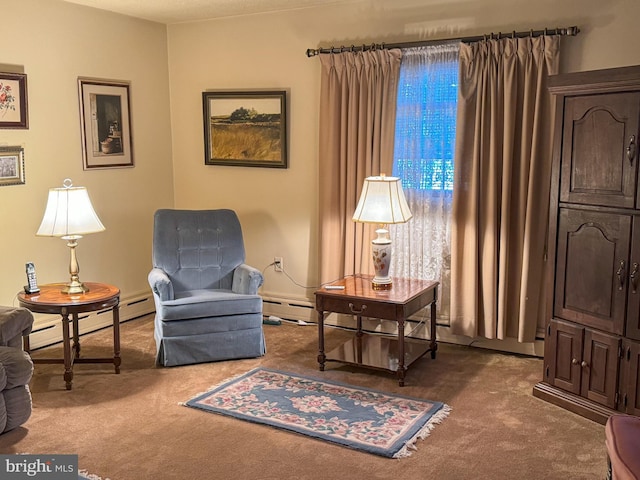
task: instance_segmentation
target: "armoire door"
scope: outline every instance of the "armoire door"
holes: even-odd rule
[[[622,374],[621,385],[622,403],[620,410],[632,415],[640,416],[640,343],[624,339],[623,344]]]
[[[632,339],[640,341],[640,216],[635,216],[633,223],[633,231],[629,272],[628,298],[627,305],[627,316],[626,321],[625,336]]]
[[[629,269],[628,261],[632,219],[631,215],[619,215],[579,209],[561,208],[559,212],[556,266],[556,279],[553,317],[574,321],[582,325],[589,326],[620,335],[624,334],[626,297]]]
[[[621,346],[621,337],[586,328],[584,336],[584,350],[581,363],[582,374],[581,387],[581,396],[611,408],[616,409],[616,395],[618,383],[619,361],[619,354]]]
[[[562,157],[560,195],[560,201],[564,202],[619,207],[634,208],[636,195],[636,173],[638,169],[638,134],[640,111],[640,92],[623,92],[606,94],[565,97],[563,129],[562,136]]]
[[[583,339],[584,329],[573,324],[552,319],[548,327],[548,334],[545,340],[545,378],[549,383],[566,391],[580,396],[582,372],[581,366],[583,347]]]

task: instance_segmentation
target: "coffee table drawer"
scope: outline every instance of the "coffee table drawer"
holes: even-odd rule
[[[401,306],[388,303],[378,303],[374,301],[364,299],[333,298],[326,296],[322,299],[320,307],[323,311],[328,311],[337,313],[359,315],[367,317],[387,319],[392,320],[396,319],[396,315],[400,307],[400,315],[402,311]]]

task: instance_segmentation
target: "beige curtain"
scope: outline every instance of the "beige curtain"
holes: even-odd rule
[[[401,55],[400,49],[350,52],[320,55],[322,68],[320,105],[319,158],[319,198],[320,278],[322,283],[355,273],[372,273],[372,263],[370,253],[371,229],[351,221],[364,181],[367,176],[392,173],[396,97]]]
[[[552,123],[552,98],[546,87],[547,76],[558,72],[559,36],[541,36],[534,38],[488,40],[461,46],[454,185],[452,240],[451,319],[451,333],[494,339],[516,338],[520,342],[534,342],[537,326],[544,325],[544,276],[550,180]]]

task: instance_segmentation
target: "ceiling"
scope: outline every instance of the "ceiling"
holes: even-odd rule
[[[291,10],[323,5],[354,3],[360,0],[63,0],[72,3],[87,6],[144,19],[167,24],[225,17]]]

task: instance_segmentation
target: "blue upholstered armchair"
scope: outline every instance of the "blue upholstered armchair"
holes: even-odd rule
[[[153,267],[148,277],[156,305],[155,334],[158,364],[171,366],[231,359],[257,357],[265,354],[265,344],[262,327],[262,299],[257,292],[264,279],[260,271],[245,264],[245,253],[241,227],[237,215],[231,210],[178,210],[162,209],[155,212],[153,239]]]

